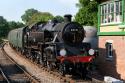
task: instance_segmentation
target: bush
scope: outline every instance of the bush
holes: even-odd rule
[[[0,37],[0,45],[2,43],[2,39]]]

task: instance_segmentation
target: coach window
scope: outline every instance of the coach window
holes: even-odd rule
[[[113,1],[109,2],[108,2],[101,4],[100,8],[101,12],[100,10],[101,15],[100,13],[101,17],[100,15],[101,19],[101,25],[105,24],[109,24],[120,23],[122,22],[122,1],[120,0],[118,1],[111,2]]]
[[[112,60],[113,56],[113,44],[108,42],[107,41],[105,45],[106,47],[106,59],[108,60]]]

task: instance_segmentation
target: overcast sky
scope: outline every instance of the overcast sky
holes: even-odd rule
[[[1,0],[0,5],[0,16],[4,16],[4,18],[10,21],[12,20],[17,21],[21,21],[21,15],[23,15],[25,11],[26,10],[30,8],[33,8],[38,10],[42,12],[49,12],[53,14],[55,17],[55,15],[59,15],[63,16],[65,14],[70,14],[75,15],[78,10],[78,9],[75,4],[78,3],[78,0]]]

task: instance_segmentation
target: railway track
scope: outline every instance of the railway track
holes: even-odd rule
[[[73,77],[71,76],[73,75],[69,75],[61,76],[58,70],[55,70],[51,71],[45,67],[44,67],[39,64],[35,63],[33,64],[39,65],[37,66],[43,70],[43,71],[48,73],[54,77],[60,79],[60,82],[63,83],[93,83],[91,79],[84,80],[78,76],[77,78],[77,76]],[[32,62],[32,61],[31,60],[31,62]]]
[[[9,83],[10,83],[8,78],[7,77],[4,73],[1,67],[0,70],[0,82]]]
[[[45,67],[44,67],[39,64],[33,63],[39,66],[43,71],[47,72],[54,77],[59,78],[61,83],[104,83],[104,82],[96,78],[92,77],[88,75],[88,78],[87,79],[83,79],[78,75],[74,76],[70,75],[61,76],[58,70],[55,70],[51,71]],[[99,78],[100,78],[100,77],[99,76]]]
[[[35,78],[30,74],[26,71],[13,60],[7,55],[3,48],[4,44],[2,44],[0,50],[0,78],[1,78],[0,82],[5,83],[39,83],[39,80]]]
[[[39,68],[35,69],[35,71],[37,71],[42,70],[39,72],[35,72],[35,75],[33,75],[37,78],[41,79],[41,81],[39,82],[44,83],[103,83],[103,82],[95,78],[91,78],[91,81],[90,79],[86,80],[84,80],[78,76],[74,77],[70,76],[71,75],[66,75],[65,77],[60,75],[58,71],[57,70],[51,71],[45,67],[41,66],[43,65],[38,64],[35,62],[34,62],[31,60],[27,58],[23,55],[21,55],[21,53],[14,50],[13,49],[14,54],[15,52],[17,56],[15,57],[19,57],[18,56],[23,59],[26,59],[22,61],[26,61],[25,60],[29,63],[26,64],[33,64],[32,67],[29,68],[35,68],[36,66]],[[44,74],[41,72],[44,72],[48,74]],[[34,70],[31,71],[32,73]],[[14,60],[17,61],[17,59]],[[9,46],[8,44],[7,46]]]

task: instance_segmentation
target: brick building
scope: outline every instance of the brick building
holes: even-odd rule
[[[101,2],[98,8],[98,28],[99,44],[99,58],[98,56],[99,69],[102,74],[103,75],[107,76],[111,76],[120,79],[124,79],[125,81],[125,0],[100,0]]]

